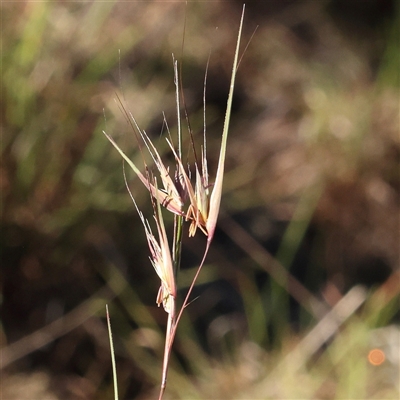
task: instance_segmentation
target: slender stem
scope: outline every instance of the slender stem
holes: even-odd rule
[[[162,400],[163,395],[165,391],[167,380],[167,376],[170,356],[173,342],[175,337],[178,324],[184,310],[188,304],[189,300],[191,294],[197,279],[203,266],[210,247],[211,241],[207,241],[207,243],[203,258],[198,268],[187,293],[185,299],[177,316],[176,315],[175,306],[175,302],[171,311],[168,318],[167,332],[165,344],[163,366],[162,380],[160,389],[159,400]]]
[[[176,329],[181,317],[184,310],[188,304],[189,303],[189,299],[201,270],[203,266],[211,244],[212,239],[211,241],[207,240],[207,243],[205,251],[201,262],[192,281],[185,298],[180,310],[175,320],[175,323],[173,329],[172,341],[174,337],[176,332]]]
[[[173,250],[173,257],[175,278],[177,279],[177,276],[180,268],[181,256],[182,241],[183,223],[183,216],[174,215],[174,227]],[[173,56],[174,70],[174,80],[176,92],[176,102],[177,124],[178,148],[178,155],[181,160],[182,156],[182,134],[181,123],[179,85],[179,80],[177,62]],[[177,166],[177,170],[179,174],[179,166]],[[181,178],[178,176],[178,180]]]
[[[162,377],[159,396],[159,400],[162,400],[163,394],[164,394],[167,382],[167,377],[170,357],[172,346],[173,340],[175,335],[176,317],[175,305],[175,301],[174,301],[172,309],[168,315],[168,319],[166,333],[166,338],[165,343],[163,364]]]
[[[174,215],[174,228],[173,251],[173,258],[175,278],[177,279],[181,261],[182,236],[183,229],[183,218],[182,216]]]
[[[173,304],[173,306],[168,315],[168,319],[166,331],[166,335],[162,373],[161,388],[160,386],[159,400],[161,400],[165,391],[170,357],[175,334],[176,324],[176,311],[175,298]],[[172,252],[174,272],[174,279],[177,280],[178,273],[180,268],[182,243],[183,221],[183,217],[179,215],[174,215],[174,228],[173,235]],[[179,82],[178,75],[177,62],[173,57],[174,69],[174,79],[176,91],[176,101],[177,123],[178,149],[178,155],[180,159],[182,156],[182,141],[181,120],[179,94]],[[177,166],[178,175],[179,173],[179,166]]]

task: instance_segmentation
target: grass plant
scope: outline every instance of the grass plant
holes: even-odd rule
[[[176,169],[173,179],[169,173],[169,168],[165,166],[157,150],[145,132],[140,129],[138,124],[132,113],[128,112],[120,100],[118,100],[130,125],[133,129],[137,140],[139,134],[151,156],[158,170],[163,189],[158,188],[157,178],[152,175],[149,169],[145,163],[145,174],[143,174],[107,133],[102,131],[108,139],[144,184],[149,191],[154,213],[153,217],[156,223],[158,239],[153,235],[149,224],[139,209],[130,189],[124,171],[125,183],[133,202],[143,224],[151,255],[150,260],[161,281],[161,285],[158,293],[156,302],[158,306],[162,304],[168,315],[168,321],[166,333],[163,367],[159,400],[162,399],[166,386],[170,355],[177,328],[184,309],[189,305],[190,295],[206,259],[215,231],[220,208],[228,133],[239,54],[245,7],[243,7],[232,70],[231,80],[227,103],[215,182],[210,186],[209,181],[206,150],[206,127],[204,118],[204,142],[201,152],[201,164],[197,158],[189,123],[188,127],[193,146],[192,150],[195,156],[195,187],[192,186],[190,169],[187,173],[182,160],[182,143],[180,113],[180,101],[179,80],[177,62],[174,58],[174,77],[176,88],[176,99],[178,135],[178,151],[175,150],[173,144],[167,139],[168,144],[176,160]],[[202,260],[195,274],[179,311],[176,307],[177,291],[177,274],[180,269],[180,250],[182,246],[182,226],[183,218],[191,223],[189,230],[189,236],[194,236],[198,228],[207,236],[207,243]],[[171,252],[161,209],[161,205],[175,214],[173,251]],[[186,211],[182,211],[187,197],[190,204]],[[204,90],[204,117],[206,105],[205,101],[206,79],[205,77]],[[113,347],[111,347],[114,377],[115,373]],[[112,343],[110,326],[110,343]]]
[[[0,173],[1,249],[0,395],[7,399],[111,399],[118,393],[119,399],[154,399],[160,395],[168,313],[174,287],[163,272],[158,275],[149,267],[149,247],[156,255],[163,235],[160,213],[164,222],[176,283],[176,319],[204,255],[209,212],[203,205],[204,192],[210,201],[219,154],[236,41],[232,21],[239,21],[241,8],[234,2],[121,2],[2,2],[1,145]],[[225,160],[222,202],[213,241],[174,335],[174,346],[168,357],[168,382],[164,399],[353,399],[390,400],[399,399],[399,260],[398,237],[399,194],[398,45],[400,8],[389,0],[382,8],[379,2],[300,2],[252,2],[246,5],[245,37],[259,24],[236,79],[229,139]],[[124,160],[126,179],[141,215],[136,212],[121,176],[121,156],[101,133],[104,128],[142,174],[142,180]],[[118,386],[114,382],[104,305],[109,304]],[[186,172],[192,187],[178,212],[184,180],[176,191],[175,169]],[[147,132],[137,128],[129,112],[125,115],[137,133],[137,141],[121,114],[128,110],[132,107],[135,119]],[[205,177],[201,147],[207,148],[208,185],[200,180]],[[185,6],[187,10],[184,54],[180,56]],[[204,96],[207,101],[207,143],[204,139]],[[115,94],[122,86],[125,95],[115,102]],[[171,62],[171,53],[178,55],[179,63]],[[158,282],[163,287],[156,303]],[[129,140],[119,135],[129,129]]]

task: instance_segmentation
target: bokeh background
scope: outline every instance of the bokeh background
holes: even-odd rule
[[[178,329],[165,399],[397,399],[399,395],[399,157],[399,8],[395,0],[352,0],[288,1],[247,1],[242,48],[249,44],[239,67],[228,146],[223,198],[217,234],[193,297]],[[138,145],[115,100],[118,94],[167,159],[172,160],[163,138],[163,111],[173,135],[176,127],[172,53],[181,63],[185,102],[197,143],[201,142],[203,81],[209,54],[207,89],[207,138],[211,180],[215,173],[242,2],[222,2],[23,1],[2,3],[1,148],[1,367],[0,396],[4,399],[113,399],[110,354],[104,304],[110,305],[121,399],[155,399],[160,381],[166,315],[154,302],[160,282],[151,266],[142,226],[124,185],[121,159],[101,132],[105,129],[140,166]],[[178,281],[182,299],[204,251],[205,238],[184,238],[182,268]],[[152,212],[148,194],[133,173],[127,177],[141,210],[150,220]]]

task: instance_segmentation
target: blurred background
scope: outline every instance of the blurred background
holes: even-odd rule
[[[393,0],[353,0],[287,1],[247,1],[241,52],[248,45],[239,67],[228,144],[222,208],[216,236],[193,297],[178,328],[165,399],[399,399],[399,156],[399,5]],[[113,395],[110,354],[104,304],[109,304],[115,345],[120,395],[122,399],[155,399],[160,382],[166,315],[155,303],[159,281],[151,265],[143,229],[124,184],[121,158],[101,132],[106,130],[138,165],[142,165],[135,138],[115,101],[117,94],[169,161],[163,130],[163,111],[174,136],[176,123],[172,54],[181,62],[185,104],[198,145],[202,139],[202,105],[204,73],[210,53],[207,83],[207,147],[211,182],[215,174],[242,2],[155,2],[83,1],[21,2],[2,3],[1,188],[1,397],[8,400],[39,399],[112,399]],[[205,237],[185,238],[179,285],[182,299],[204,251]],[[132,173],[127,177],[141,211],[151,220],[152,209],[146,189]],[[183,146],[192,162],[187,136]]]

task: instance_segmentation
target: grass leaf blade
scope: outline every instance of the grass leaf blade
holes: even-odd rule
[[[236,76],[240,43],[245,10],[245,6],[244,4],[241,18],[236,47],[230,86],[224,123],[221,146],[218,165],[215,183],[210,200],[210,209],[207,221],[208,241],[212,240],[214,233],[219,212],[221,199],[224,170],[224,166],[228,133],[232,106],[233,94]]]
[[[110,347],[111,354],[112,370],[113,377],[114,395],[114,400],[118,400],[118,391],[117,374],[116,367],[115,354],[114,350],[112,334],[110,318],[108,307],[107,303],[106,305],[106,312],[108,331],[109,335]]]

